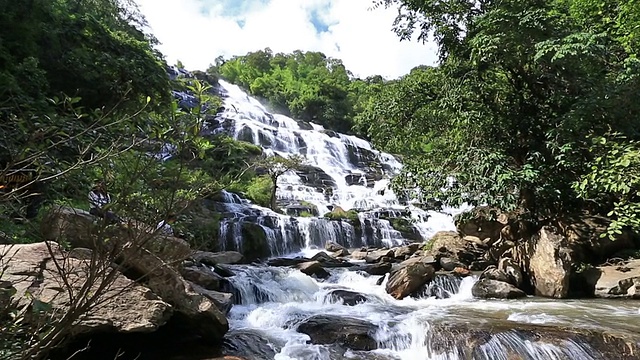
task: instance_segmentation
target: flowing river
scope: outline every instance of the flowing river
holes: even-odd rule
[[[342,268],[328,269],[332,275],[324,280],[317,280],[295,269],[254,264],[229,266],[235,275],[227,279],[237,299],[229,314],[231,330],[226,337],[226,353],[250,359],[328,359],[476,359],[480,360],[553,359],[608,360],[640,358],[618,355],[612,349],[624,347],[624,341],[637,341],[636,334],[640,333],[640,305],[631,301],[589,300],[554,300],[535,298],[520,300],[481,300],[472,298],[471,291],[476,276],[459,279],[448,276],[438,276],[422,297],[397,300],[386,293],[382,277]],[[225,109],[208,128],[213,133],[225,132],[234,138],[259,145],[271,156],[303,155],[306,160],[305,170],[284,174],[278,181],[278,202],[287,214],[282,214],[254,205],[235,194],[226,193],[218,205],[223,217],[220,232],[220,250],[245,250],[246,240],[242,227],[249,223],[259,226],[268,244],[265,256],[313,255],[328,242],[335,242],[350,248],[399,246],[406,243],[427,241],[437,231],[455,229],[451,216],[465,209],[429,209],[428,201],[409,191],[396,195],[388,185],[403,165],[393,156],[373,149],[368,142],[270,112],[259,102],[234,85],[221,81],[219,89],[223,96]],[[357,329],[360,335],[345,334],[346,342],[369,339],[366,350],[356,350],[339,341],[330,345],[314,344],[310,336],[299,330],[311,320],[315,321],[316,337],[338,336],[344,329]],[[323,216],[335,208],[357,211],[357,220],[330,220]],[[356,301],[344,303],[336,290],[346,290]],[[615,337],[602,336],[603,331]]]

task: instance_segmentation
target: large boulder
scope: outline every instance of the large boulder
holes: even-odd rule
[[[312,344],[338,344],[353,350],[367,351],[377,349],[377,343],[374,337],[377,329],[375,325],[366,321],[354,318],[343,317],[328,315],[317,315],[305,320],[298,325],[297,331],[305,334],[309,336]]]
[[[529,274],[531,278],[531,284],[535,290],[535,294],[540,296],[556,298],[566,298],[569,293],[569,282],[571,274],[571,268],[572,262],[568,240],[554,229],[550,227],[543,227],[536,236],[530,240],[529,249]]]
[[[392,264],[388,262],[381,262],[373,264],[365,264],[357,266],[351,267],[350,270],[357,271],[362,271],[367,273],[371,275],[377,275],[375,276],[384,275],[389,272],[392,268]]]
[[[2,275],[3,282],[11,285],[19,306],[27,305],[33,300],[50,305],[58,311],[64,313],[72,301],[69,296],[69,291],[78,297],[90,276],[97,278],[90,288],[97,290],[101,286],[107,287],[94,303],[97,305],[86,314],[73,327],[72,334],[104,332],[135,333],[154,332],[167,323],[174,313],[173,306],[146,287],[136,283],[109,267],[99,269],[88,261],[69,257],[55,242],[42,242],[25,245],[0,245],[0,253],[5,260]],[[86,299],[95,294],[89,293],[81,299]],[[112,281],[105,280],[112,277]]]
[[[364,260],[368,263],[376,263],[386,258],[393,258],[394,256],[394,251],[392,250],[387,249],[383,250],[377,250],[368,252]]]
[[[353,306],[359,303],[366,302],[368,300],[366,296],[357,292],[339,289],[336,289],[327,294],[327,298],[333,301],[340,301],[344,304],[349,306]]]
[[[225,314],[229,312],[234,303],[234,297],[232,293],[228,293],[211,290],[207,289],[196,284],[191,282],[188,282],[191,287],[193,291],[206,297],[214,303],[219,310]]]
[[[185,279],[206,289],[211,290],[216,290],[220,289],[221,283],[223,281],[223,277],[216,273],[212,270],[206,267],[202,266],[199,267],[192,266],[181,269],[181,274]]]
[[[212,253],[214,252],[199,251],[195,251],[191,257],[195,261],[208,265],[212,266],[220,264],[237,264],[242,262],[244,258],[242,254],[238,252],[234,251],[227,251]]]
[[[512,299],[524,297],[526,296],[525,292],[506,282],[494,280],[488,278],[484,278],[475,283],[472,288],[472,293],[474,297],[483,298],[491,298]]]
[[[331,275],[323,268],[321,263],[317,261],[308,261],[310,262],[305,262],[297,265],[297,268],[303,273],[310,276],[314,276],[318,278],[326,278]]]
[[[425,284],[433,279],[435,272],[434,266],[420,262],[416,262],[402,267],[391,273],[388,281],[386,285],[386,292],[397,299],[401,299],[413,293],[419,289]]]

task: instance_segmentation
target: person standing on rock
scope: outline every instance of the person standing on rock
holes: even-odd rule
[[[92,189],[89,193],[88,196],[90,207],[89,213],[94,216],[104,218],[109,223],[115,223],[120,222],[120,219],[112,212],[107,209],[111,203],[111,197],[108,193],[105,186],[104,182],[99,182]]]
[[[169,215],[166,220],[163,220],[158,223],[156,229],[160,235],[169,236],[174,237],[174,233],[173,229],[171,225],[172,224],[174,223],[176,219],[175,215]]]

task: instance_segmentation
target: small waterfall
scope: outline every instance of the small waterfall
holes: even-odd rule
[[[459,293],[461,284],[463,280],[461,277],[453,275],[443,274],[437,274],[434,278],[429,284],[427,284],[421,292],[421,296],[426,297],[434,297],[438,299],[444,299],[449,298]]]

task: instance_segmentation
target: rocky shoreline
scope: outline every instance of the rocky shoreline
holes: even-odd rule
[[[505,235],[510,225],[495,222],[472,226],[467,223],[457,232],[438,232],[427,244],[413,243],[388,249],[374,248],[347,249],[337,243],[327,243],[324,250],[309,258],[272,258],[263,265],[295,268],[306,275],[319,279],[328,278],[330,269],[339,268],[381,276],[379,283],[395,299],[423,295],[447,296],[432,289],[438,278],[461,279],[468,276],[477,276],[471,293],[478,298],[514,299],[533,295],[554,298],[568,298],[574,296],[638,299],[637,290],[640,285],[640,260],[576,269],[574,259],[584,252],[585,241],[561,235],[556,228],[544,227],[527,239],[510,240]],[[173,358],[169,349],[162,350],[169,359],[212,359],[222,356],[223,340],[229,326],[225,316],[235,304],[239,304],[241,295],[227,279],[236,274],[226,265],[246,262],[244,256],[236,251],[214,253],[191,250],[181,239],[169,238],[155,239],[144,248],[127,250],[125,259],[114,265],[118,271],[104,302],[79,318],[70,334],[77,346],[91,339],[95,349],[144,346],[151,343],[166,344],[186,343],[189,351],[180,350]],[[94,220],[86,213],[73,209],[58,209],[43,231],[52,240],[69,240],[74,249],[66,250],[54,242],[19,245],[2,245],[0,252],[7,261],[2,284],[4,290],[13,289],[18,300],[27,300],[27,293],[62,311],[71,300],[61,289],[60,264],[64,264],[65,276],[78,284],[89,274],[92,254],[102,250],[90,242],[81,229],[90,227]],[[494,324],[490,326],[441,327],[434,331],[434,340],[442,334],[442,346],[462,349],[490,336],[504,332],[537,339],[585,339],[608,351],[617,351],[621,359],[631,359],[638,350],[638,339],[629,339],[624,335],[583,330],[509,323],[502,328]],[[309,335],[312,343],[335,344],[359,351],[366,351],[379,347],[372,338],[370,324],[344,318],[331,320],[326,316],[306,319],[298,327],[298,331]],[[327,296],[350,307],[368,301],[367,296],[354,291],[334,290]],[[451,343],[447,338],[453,333],[460,334],[460,342]],[[89,349],[84,355],[96,360],[96,353]]]

